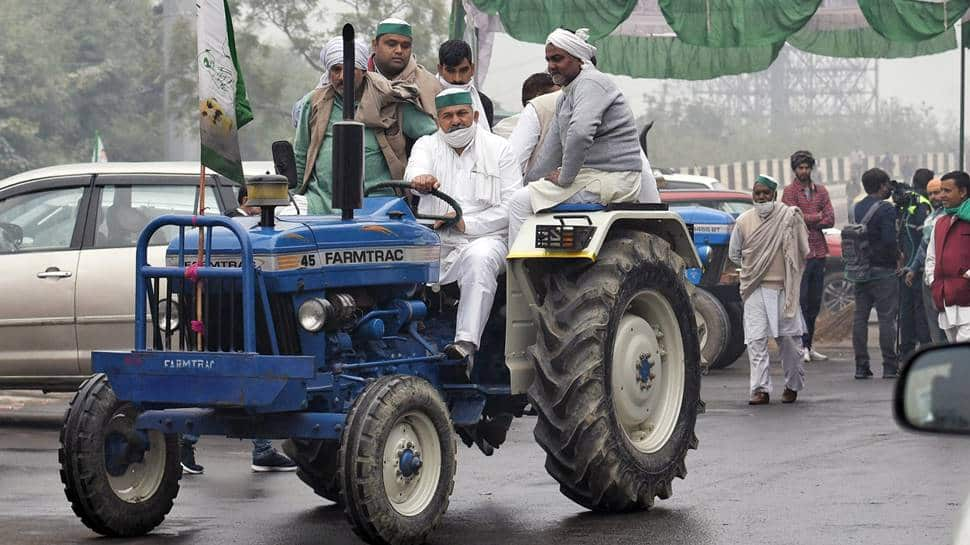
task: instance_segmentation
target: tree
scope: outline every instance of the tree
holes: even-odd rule
[[[355,26],[358,36],[367,41],[372,39],[379,21],[389,17],[402,18],[411,24],[414,34],[414,51],[419,63],[433,71],[437,64],[437,47],[448,38],[449,20],[449,8],[444,0],[335,0],[347,10],[336,14],[323,3],[316,0],[243,0],[241,9],[246,25],[252,29],[264,24],[279,29],[288,39],[293,49],[312,67],[319,73],[324,70],[319,58],[320,49],[329,39],[340,35],[343,24],[350,22]]]

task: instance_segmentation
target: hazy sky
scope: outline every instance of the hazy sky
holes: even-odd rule
[[[955,127],[959,109],[959,49],[941,54],[911,59],[878,60],[878,82],[880,97],[895,97],[904,103],[916,105],[924,103],[933,107],[939,117],[951,120]],[[502,33],[497,38],[484,89],[487,94],[501,103],[504,108],[511,108],[520,105],[521,82],[532,73],[544,70],[543,46],[517,41]],[[617,80],[638,116],[643,110],[642,94],[660,92],[661,84],[666,81],[671,92],[680,93],[689,92],[689,83],[678,80],[647,80],[617,76]]]

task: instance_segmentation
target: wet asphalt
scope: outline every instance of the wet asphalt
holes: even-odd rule
[[[909,433],[901,430],[891,416],[892,380],[853,381],[846,351],[833,361],[808,364],[808,386],[795,405],[779,404],[782,385],[779,369],[774,369],[776,399],[767,407],[749,407],[746,402],[748,376],[744,358],[731,368],[705,377],[702,389],[708,412],[698,419],[699,450],[689,452],[687,479],[674,481],[674,496],[644,514],[593,515],[565,498],[543,468],[544,454],[532,439],[533,418],[516,420],[508,442],[491,457],[460,446],[455,490],[442,525],[430,536],[429,544],[563,545],[568,544],[901,544],[946,544],[970,484],[970,439]],[[315,495],[292,474],[255,474],[249,470],[250,443],[206,436],[199,442],[197,460],[205,466],[204,476],[185,476],[173,512],[151,535],[138,539],[109,541],[113,544],[361,544],[340,509]],[[58,475],[56,430],[21,425],[0,427],[0,543],[7,545],[47,545],[106,542],[81,524],[66,501]]]

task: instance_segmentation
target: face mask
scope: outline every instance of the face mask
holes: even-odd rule
[[[476,125],[472,124],[470,127],[454,130],[450,132],[446,132],[439,130],[439,132],[446,143],[453,148],[463,148],[468,146],[472,141],[476,133]]]
[[[466,84],[456,84],[450,83],[446,80],[445,80],[440,74],[436,76],[438,81],[444,89],[450,89],[454,88],[461,89],[467,91],[472,91],[474,86],[474,80]]]
[[[774,209],[775,202],[770,201],[762,203],[755,203],[754,206],[759,216],[763,219],[767,218],[771,213]]]

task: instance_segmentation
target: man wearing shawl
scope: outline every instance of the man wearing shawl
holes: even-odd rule
[[[391,83],[378,74],[366,71],[367,45],[355,41],[355,65],[353,75],[355,79],[356,105],[355,120],[364,123],[365,167],[365,188],[385,180],[402,179],[407,163],[407,144],[436,130],[434,119],[419,108],[417,88],[403,83]],[[343,91],[343,40],[335,37],[325,48],[324,60],[329,77],[329,85],[315,90],[300,116],[294,144],[298,179],[302,183],[297,192],[307,195],[309,214],[327,214],[331,213],[332,185],[332,125],[343,118],[343,105],[340,96]]]
[[[799,293],[806,257],[810,253],[807,231],[800,209],[777,202],[777,181],[767,176],[759,176],[753,188],[753,200],[755,207],[739,216],[730,240],[729,259],[741,265],[740,288],[744,309],[744,331],[751,368],[749,405],[769,404],[772,385],[769,369],[768,337],[774,337],[780,348],[786,386],[782,397],[782,403],[793,403],[804,384],[804,372],[800,347],[805,326],[799,303]]]
[[[404,20],[389,17],[378,24],[375,38],[372,43],[374,54],[368,65],[368,69],[376,72],[392,82],[401,82],[415,86],[418,90],[418,104],[424,112],[435,115],[434,104],[436,94],[441,91],[442,87],[435,76],[416,62],[412,52],[412,26]]]
[[[522,224],[530,214],[565,202],[606,203],[617,202],[636,202],[639,198],[643,165],[634,116],[625,98],[613,81],[594,67],[595,47],[587,43],[588,31],[580,28],[576,33],[558,28],[547,37],[545,52],[548,71],[557,85],[563,86],[562,96],[558,100],[555,114],[537,160],[525,175],[526,180],[536,180],[517,192],[510,203],[509,234],[512,245]]]
[[[926,281],[931,286],[934,303],[939,312],[938,323],[950,342],[970,342],[970,175],[962,171],[954,171],[941,176],[941,199],[944,205],[945,215],[939,218],[935,224],[927,250],[925,270]]]
[[[436,97],[438,131],[417,141],[413,148],[404,178],[416,190],[422,192],[438,189],[454,198],[462,208],[462,218],[456,225],[441,230],[441,269],[439,281],[442,285],[457,282],[460,292],[456,333],[453,343],[444,348],[451,359],[468,359],[468,372],[470,376],[473,357],[479,346],[481,335],[488,318],[497,288],[497,277],[503,271],[508,250],[506,236],[508,225],[507,201],[521,184],[521,178],[516,162],[516,156],[506,140],[480,127],[483,120],[474,110],[473,99],[468,91],[448,88]],[[449,214],[450,209],[440,198],[422,198],[419,204],[419,213],[440,216]]]

